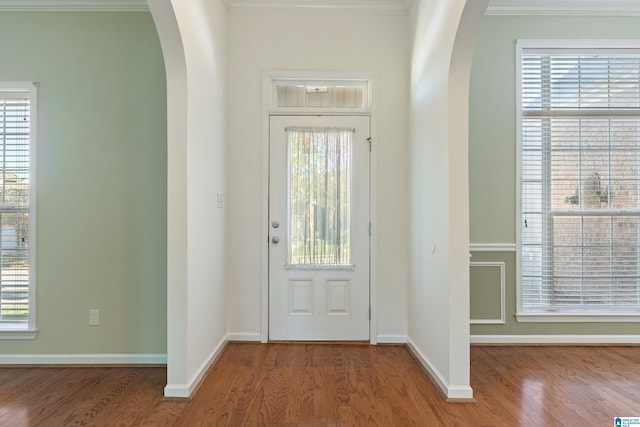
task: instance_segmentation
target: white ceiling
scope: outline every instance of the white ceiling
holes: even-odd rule
[[[416,0],[223,0],[230,12],[268,11],[277,12],[331,13],[368,13],[391,14],[407,14]],[[636,0],[490,0],[487,15],[590,15],[609,16],[640,15],[640,1]],[[0,0],[0,11],[148,11],[146,0]]]

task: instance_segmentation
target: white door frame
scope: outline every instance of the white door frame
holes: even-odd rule
[[[370,160],[370,204],[369,208],[371,221],[370,252],[370,308],[371,312],[369,340],[371,344],[377,344],[378,314],[378,291],[377,200],[378,178],[377,97],[377,74],[372,72],[301,71],[283,71],[273,70],[263,72],[262,79],[262,105],[261,118],[262,122],[261,143],[261,219],[260,236],[261,242],[260,295],[260,340],[264,343],[268,342],[269,294],[269,208],[269,137],[270,133],[269,116],[278,115],[278,111],[271,106],[272,85],[274,79],[295,78],[324,80],[339,79],[364,79],[370,81],[370,107],[369,111],[359,113],[347,112],[341,114],[333,111],[323,115],[370,115],[371,137],[373,142]],[[304,110],[297,112],[289,111],[285,115],[318,115],[318,111]]]

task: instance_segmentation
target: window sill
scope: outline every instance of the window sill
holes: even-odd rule
[[[19,328],[12,328],[4,326],[0,331],[0,340],[10,339],[15,340],[30,340],[35,339],[37,334],[37,330],[33,329]]]
[[[590,323],[613,322],[625,323],[630,322],[640,322],[640,313],[622,313],[618,314],[614,313],[561,313],[515,313],[516,321],[525,323],[529,322],[548,323],[566,323],[570,322],[577,323],[592,322]]]

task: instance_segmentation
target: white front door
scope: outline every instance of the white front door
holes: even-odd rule
[[[369,184],[370,154],[369,149],[370,123],[368,116],[270,116],[269,251],[269,340],[369,340],[369,203],[370,193]]]

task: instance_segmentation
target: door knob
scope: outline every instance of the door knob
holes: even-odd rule
[[[279,243],[279,237],[277,236],[273,236],[271,240],[273,244],[275,244]]]
[[[280,225],[278,221],[276,220],[275,219],[272,223],[272,227],[274,228],[278,228]]]

